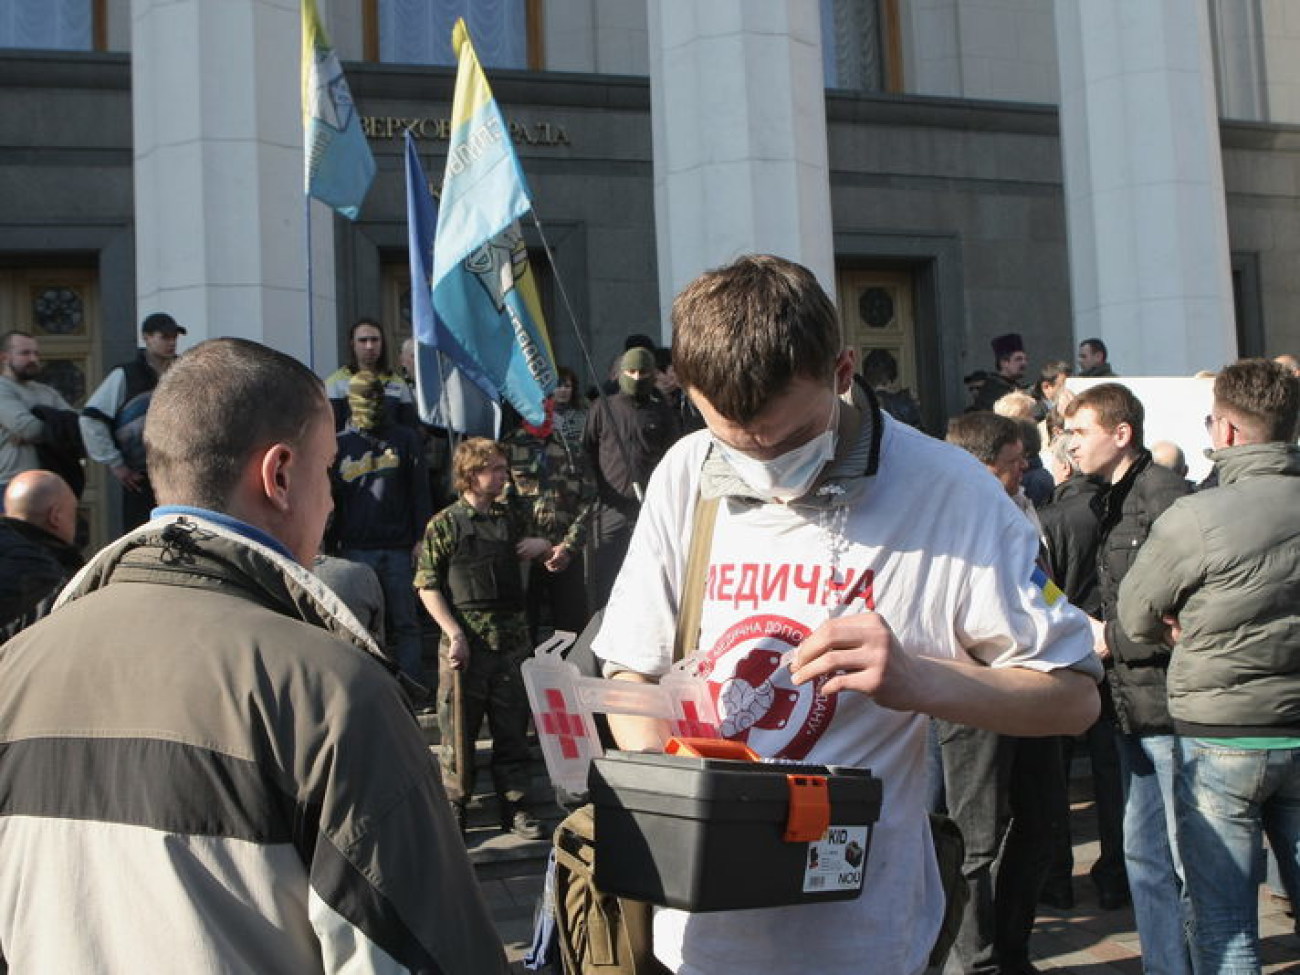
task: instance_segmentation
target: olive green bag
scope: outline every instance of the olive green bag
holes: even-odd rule
[[[654,958],[652,948],[652,904],[603,893],[594,884],[596,845],[593,807],[586,803],[561,822],[554,833],[555,872],[554,907],[560,957],[564,975],[666,975],[667,969]],[[674,646],[674,660],[684,659],[696,649],[706,570],[718,501],[700,499],[695,508],[692,537]]]

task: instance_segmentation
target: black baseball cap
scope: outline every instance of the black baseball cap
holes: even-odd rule
[[[141,333],[154,333],[187,334],[187,330],[176,322],[174,318],[166,313],[159,312],[151,314],[144,319],[141,326]]]

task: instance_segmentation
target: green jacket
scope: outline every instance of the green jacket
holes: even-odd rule
[[[1300,736],[1300,447],[1276,442],[1227,448],[1212,454],[1220,473],[1220,486],[1178,501],[1157,522],[1120,588],[1119,621],[1133,639],[1151,644],[1160,640],[1165,629],[1161,616],[1175,615],[1183,629],[1168,671],[1169,708],[1177,733],[1207,737]]]

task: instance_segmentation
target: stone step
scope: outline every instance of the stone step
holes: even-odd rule
[[[534,868],[540,873],[551,848],[550,833],[566,813],[556,804],[554,790],[547,775],[540,748],[530,733],[530,751],[533,766],[529,797],[534,812],[542,822],[547,835],[541,840],[529,840],[500,829],[498,805],[489,770],[491,737],[481,736],[476,743],[476,775],[473,796],[467,807],[466,847],[471,861],[482,876],[510,875]],[[417,717],[432,749],[437,749],[440,739],[435,715],[421,712]]]

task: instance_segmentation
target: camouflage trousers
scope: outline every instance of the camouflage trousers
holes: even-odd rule
[[[502,802],[511,804],[523,801],[527,795],[531,773],[527,733],[530,711],[519,668],[530,652],[526,644],[510,652],[497,652],[476,646],[471,650],[468,666],[459,672],[449,670],[445,644],[440,648],[437,716],[441,735],[440,758],[447,795],[453,802],[464,803],[472,796],[475,774],[475,744],[483,719],[487,718],[492,740],[490,767],[495,792]],[[456,727],[456,704],[457,685],[459,683],[461,727]]]

